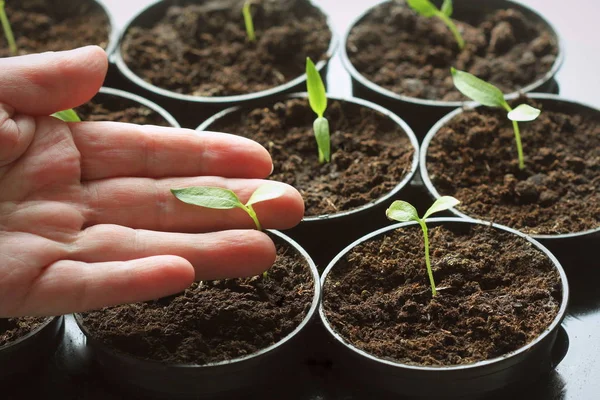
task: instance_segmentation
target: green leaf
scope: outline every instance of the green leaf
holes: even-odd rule
[[[410,203],[403,201],[394,201],[386,211],[387,218],[393,220],[401,222],[415,221],[420,222],[417,211]]]
[[[508,113],[508,118],[513,121],[522,121],[522,122],[535,120],[540,114],[541,110],[530,106],[526,104],[521,104],[514,109]]]
[[[448,17],[452,17],[451,16],[453,12],[453,5],[452,0],[444,0],[444,1],[441,8],[441,12]]]
[[[319,162],[322,163],[326,162],[330,162],[330,133],[328,120],[324,118],[320,117],[314,121],[313,126],[315,136],[318,148],[319,156]]]
[[[57,112],[51,115],[51,116],[59,119],[65,122],[80,122],[81,120],[77,114],[73,109],[67,109],[69,110],[65,110]]]
[[[479,103],[486,106],[507,108],[508,106],[500,89],[484,81],[469,73],[451,68],[451,71],[454,84],[457,89],[466,96]]]
[[[325,111],[327,106],[327,99],[324,85],[320,75],[311,59],[307,57],[306,62],[307,88],[309,99],[309,103],[312,109],[319,117],[323,117]]]
[[[185,203],[208,208],[217,209],[232,209],[237,207],[245,209],[245,207],[233,191],[226,189],[214,187],[187,187],[189,188],[177,189],[171,189],[171,191],[175,197]]]
[[[435,5],[428,0],[407,0],[407,4],[415,11],[419,14],[425,17],[431,17],[436,15],[439,11]]]
[[[278,184],[270,183],[262,185],[255,190],[246,204],[246,207],[257,203],[262,202],[280,197],[285,193],[285,186]]]
[[[436,200],[428,210],[424,213],[423,220],[424,220],[433,214],[442,211],[447,210],[455,206],[460,203],[460,201],[450,196],[442,196]]]

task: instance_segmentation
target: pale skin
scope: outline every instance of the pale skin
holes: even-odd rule
[[[152,299],[179,292],[189,286],[193,281],[257,275],[270,267],[275,260],[275,248],[268,236],[253,229],[254,223],[243,210],[209,210],[185,204],[174,198],[168,189],[192,186],[220,186],[235,191],[244,202],[272,171],[270,155],[262,146],[237,136],[217,133],[196,133],[190,130],[103,122],[66,123],[47,116],[54,112],[78,106],[91,98],[102,84],[107,68],[106,54],[97,46],[73,51],[0,59],[0,233],[0,317],[31,315],[57,315]],[[296,190],[286,185],[285,196],[254,206],[264,228],[287,229],[299,223],[304,211],[302,198]]]

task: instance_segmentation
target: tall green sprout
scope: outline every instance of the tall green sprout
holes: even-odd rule
[[[0,0],[0,22],[3,28],[4,34],[7,40],[9,48],[9,52],[11,55],[16,56],[18,51],[11,26],[5,11],[5,0]]]
[[[317,114],[317,118],[313,124],[313,128],[318,148],[319,163],[330,162],[330,154],[331,152],[329,122],[324,116],[327,106],[327,99],[324,84],[319,73],[311,59],[307,57],[306,64],[307,86],[310,108]]]

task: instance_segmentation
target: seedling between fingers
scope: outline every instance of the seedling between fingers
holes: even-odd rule
[[[513,109],[510,106],[506,101],[502,92],[496,87],[478,78],[471,74],[451,68],[454,85],[461,93],[473,100],[486,106],[502,108],[506,110],[508,119],[512,121],[518,155],[519,169],[523,170],[525,167],[522,145],[518,122],[533,121],[540,115],[541,111],[526,104],[522,104]]]
[[[65,110],[57,112],[51,115],[51,116],[61,120],[65,122],[81,122],[81,120],[77,113],[72,109],[67,109],[69,110]]]
[[[323,115],[327,107],[327,99],[324,85],[319,73],[311,59],[307,57],[306,64],[307,86],[310,108],[317,114],[317,118],[313,124],[313,128],[318,148],[319,162],[321,163],[330,162],[330,151],[331,153],[329,122]]]
[[[465,43],[458,29],[454,23],[450,18],[453,12],[453,7],[452,0],[444,0],[441,9],[437,9],[437,7],[428,0],[407,0],[408,5],[416,12],[421,15],[428,18],[432,17],[436,17],[443,21],[452,33],[461,51],[464,47]]]
[[[5,11],[5,0],[0,0],[0,22],[3,28],[3,31],[8,43],[10,55],[16,56],[18,51],[16,44],[11,26]]]
[[[461,202],[450,196],[442,196],[436,200],[433,204],[425,213],[422,218],[419,218],[417,211],[410,203],[403,201],[394,201],[386,211],[386,215],[389,219],[401,222],[406,222],[413,221],[418,222],[421,227],[423,232],[425,253],[425,258],[427,271],[429,278],[433,296],[437,296],[437,292],[430,261],[429,250],[429,246],[428,229],[426,223],[426,219],[433,214],[439,212],[450,209]]]

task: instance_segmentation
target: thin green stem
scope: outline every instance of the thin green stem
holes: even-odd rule
[[[431,267],[429,251],[429,247],[428,230],[424,220],[419,220],[419,223],[422,229],[423,233],[424,241],[425,255],[427,271],[429,278],[431,286],[433,296],[437,295],[436,287]]]
[[[247,212],[254,222],[257,230],[262,231],[262,228],[255,211],[254,210],[252,206],[253,205],[249,205],[245,207]]]
[[[0,21],[2,25],[9,47],[9,51],[11,55],[16,56],[17,54],[17,48],[13,33],[8,19],[5,10],[5,0],[0,0]]]
[[[243,15],[245,23],[246,30],[249,41],[252,42],[256,41],[256,37],[255,34],[253,21],[250,7],[252,2],[253,1],[246,1],[243,6]]]
[[[454,23],[450,18],[440,11],[435,15],[439,18],[445,23],[452,33],[461,51],[464,48],[465,44],[464,40],[461,35],[457,27]]]
[[[525,168],[523,151],[522,146],[520,131],[517,121],[512,121],[515,137],[516,144],[517,148],[519,164],[519,169],[522,170]]]

